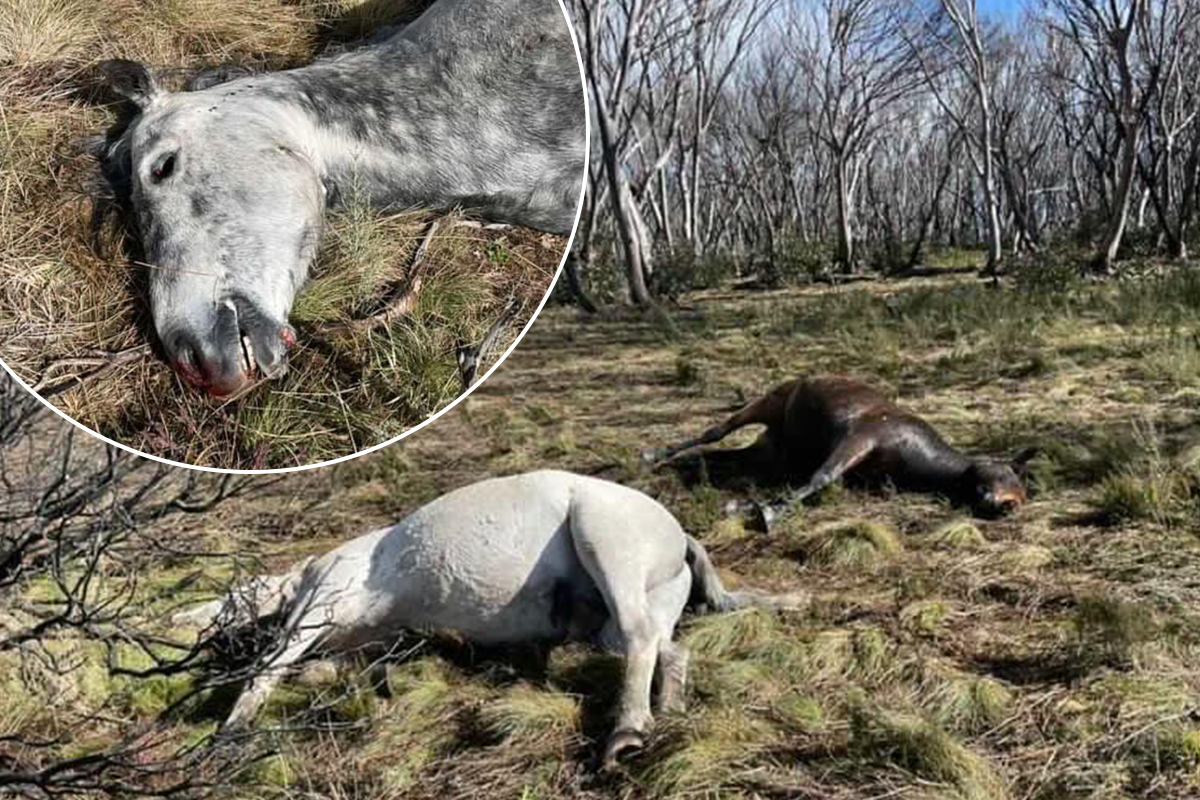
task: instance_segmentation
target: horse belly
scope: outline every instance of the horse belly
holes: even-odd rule
[[[568,501],[539,494],[505,492],[490,498],[486,481],[444,507],[429,506],[410,519],[381,560],[401,588],[392,603],[404,626],[454,631],[482,644],[565,638],[569,627],[569,614],[563,614],[564,599],[594,589],[575,552],[566,520]]]
[[[576,557],[568,532],[554,537],[538,559],[531,563],[511,553],[495,552],[482,561],[461,560],[453,570],[438,576],[430,584],[429,600],[423,607],[422,615],[428,618],[432,627],[456,631],[477,643],[496,644],[543,640],[562,640],[568,637],[572,599],[578,591],[592,586],[591,580]]]

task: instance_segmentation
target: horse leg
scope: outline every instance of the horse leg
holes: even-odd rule
[[[650,696],[661,636],[651,612],[647,589],[647,565],[633,554],[622,537],[589,534],[572,518],[572,536],[576,552],[584,568],[602,596],[610,614],[600,633],[600,641],[606,648],[624,655],[625,673],[613,732],[609,738],[603,756],[603,769],[614,768],[621,754],[644,747],[645,736],[653,721],[650,705]]]
[[[171,618],[173,624],[207,627],[217,622],[227,625],[245,625],[277,615],[289,604],[294,597],[304,571],[313,558],[309,556],[284,575],[253,577],[233,587],[225,597],[205,603],[195,608],[175,613]]]
[[[834,449],[804,486],[767,505],[759,507],[764,530],[769,530],[770,525],[806,498],[820,491],[830,484],[840,479],[844,474],[858,465],[873,451],[876,445],[875,438],[868,434],[850,432]]]
[[[669,712],[683,711],[685,703],[687,677],[690,654],[685,647],[672,641],[676,626],[691,592],[692,580],[691,570],[685,564],[678,575],[668,582],[652,589],[649,594],[651,614],[659,633],[658,657],[655,676],[658,687],[657,708],[662,711]]]
[[[223,731],[249,727],[252,720],[271,692],[292,666],[307,653],[328,630],[328,618],[323,613],[311,619],[302,615],[297,624],[288,626],[294,638],[284,649],[268,661],[242,692],[222,727]]]
[[[686,703],[686,692],[690,654],[686,647],[673,641],[664,639],[660,641],[658,669],[659,683],[658,707],[660,711],[671,713],[684,711]]]
[[[643,460],[654,465],[660,464],[685,451],[704,444],[709,444],[720,440],[737,430],[750,424],[764,424],[774,428],[781,423],[786,402],[786,394],[779,391],[775,391],[749,404],[721,423],[709,428],[697,437],[663,448],[647,450],[642,453]]]

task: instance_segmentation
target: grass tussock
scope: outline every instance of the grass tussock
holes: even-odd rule
[[[847,679],[870,685],[881,683],[903,667],[894,642],[882,631],[876,628],[832,629],[820,631],[807,640],[798,666],[809,681],[817,683],[835,683]]]
[[[638,775],[640,785],[653,797],[675,797],[698,791],[719,792],[736,786],[739,764],[753,763],[758,754],[771,746],[773,737],[770,727],[738,707],[671,719],[661,726],[649,750],[641,761],[648,766]]]
[[[945,550],[975,550],[981,548],[987,541],[977,526],[968,520],[956,520],[936,528],[924,537],[924,541],[933,548]]]
[[[1055,557],[1052,551],[1044,546],[1036,545],[1024,545],[1018,544],[1004,549],[997,555],[996,560],[1007,569],[1014,572],[1040,569],[1052,563]]]
[[[368,743],[358,753],[364,768],[378,773],[382,782],[395,792],[415,785],[422,773],[439,758],[449,754],[458,742],[460,716],[472,701],[482,702],[488,693],[485,687],[464,679],[457,671],[436,659],[424,658],[389,670],[388,681],[393,698],[379,714],[380,724],[373,727]]]
[[[989,759],[965,745],[937,724],[916,714],[863,708],[853,716],[853,745],[863,758],[880,765],[894,766],[912,773],[918,779],[944,785],[964,800],[1004,800],[1010,796],[1007,783],[997,768]]]
[[[0,5],[0,62],[22,67],[53,61],[77,61],[101,35],[92,4],[78,0],[1,0]]]
[[[1146,521],[1164,527],[1170,527],[1191,522],[1200,508],[1200,470],[1188,450],[1176,457],[1167,453],[1161,435],[1153,424],[1145,421],[1139,421],[1134,424],[1125,457],[1104,475],[1097,488],[1093,502],[1100,519],[1111,525]]]
[[[479,721],[484,730],[498,741],[510,746],[560,741],[566,735],[575,732],[580,723],[580,707],[578,698],[566,694],[547,692],[522,683],[504,691],[478,710]]]
[[[795,541],[795,549],[805,563],[827,568],[868,570],[876,567],[902,551],[903,547],[897,533],[885,525],[875,522],[862,520],[850,522],[829,524],[821,527],[809,534],[798,536]]]
[[[1011,713],[1015,696],[1004,683],[990,677],[967,673],[944,661],[934,660],[913,663],[912,676],[920,684],[920,703],[929,715],[946,730],[968,734],[978,734],[999,726]]]
[[[937,599],[924,599],[907,604],[899,612],[899,621],[904,627],[913,632],[923,635],[936,635],[942,628],[953,611],[945,601]]]
[[[765,645],[780,637],[784,626],[777,614],[760,608],[749,608],[728,613],[704,616],[692,623],[685,633],[683,641],[694,653],[716,659],[729,658],[760,650]]]
[[[1143,644],[1154,640],[1158,634],[1159,627],[1151,611],[1144,605],[1109,596],[1090,595],[1079,598],[1073,621],[1080,656],[1108,665],[1127,668],[1133,665]]]

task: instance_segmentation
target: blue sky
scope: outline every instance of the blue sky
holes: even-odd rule
[[[978,0],[978,6],[981,13],[986,13],[990,15],[999,14],[1006,14],[1015,16],[1027,3],[1027,0]]]

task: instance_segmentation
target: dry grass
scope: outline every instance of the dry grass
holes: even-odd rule
[[[394,437],[444,407],[462,392],[455,348],[478,342],[511,298],[522,305],[483,366],[490,367],[523,327],[553,280],[566,240],[519,228],[500,230],[463,226],[457,213],[443,218],[426,257],[426,276],[413,313],[370,328],[345,324],[377,313],[404,285],[414,249],[429,221],[427,214],[383,214],[354,201],[332,216],[310,283],[297,298],[293,321],[301,336],[287,378],[261,384],[234,401],[211,400],[183,384],[152,347],[145,357],[138,349],[154,342],[146,301],[145,276],[135,263],[132,239],[118,218],[107,214],[97,227],[87,186],[95,179],[95,163],[77,147],[81,138],[108,130],[121,110],[98,91],[94,64],[105,57],[124,56],[178,71],[167,77],[177,84],[188,69],[225,62],[269,70],[306,63],[328,44],[356,37],[389,20],[410,17],[428,3],[333,0],[176,0],[81,2],[73,0],[2,0],[0,9],[0,353],[5,362],[78,422],[136,449],[191,464],[238,468],[270,468],[309,464],[352,453]],[[110,353],[133,353],[126,361],[97,373]]]
[[[90,46],[100,38],[100,20],[96,19],[90,4],[79,0],[3,0],[0,4],[0,62],[21,66],[30,66],[52,61],[71,61],[81,58]]]
[[[797,538],[796,545],[800,557],[812,564],[830,568],[869,569],[902,551],[903,547],[896,533],[884,525],[866,521],[852,521],[827,524]]]
[[[1186,477],[1196,464],[1195,384],[1176,392],[1167,376],[1146,372],[1140,354],[1171,336],[1172,317],[1200,309],[1184,277],[1160,283],[1089,287],[1052,310],[1019,291],[929,279],[745,296],[711,293],[686,298],[693,310],[666,320],[614,311],[593,319],[553,308],[534,325],[527,343],[471,398],[436,424],[437,436],[420,436],[323,474],[295,476],[266,495],[222,511],[218,520],[185,521],[173,536],[218,532],[246,554],[267,553],[275,568],[397,516],[451,488],[491,475],[538,467],[593,472],[649,491],[703,540],[731,584],[811,592],[815,601],[803,612],[746,611],[684,620],[678,637],[693,653],[688,709],[683,715],[661,715],[648,749],[613,779],[598,778],[592,766],[608,731],[621,672],[619,660],[581,646],[561,648],[540,668],[493,655],[429,646],[390,669],[393,698],[358,701],[363,727],[339,733],[300,733],[281,738],[284,756],[228,797],[457,798],[497,797],[596,800],[655,797],[1105,800],[1141,797],[1188,800],[1200,792],[1197,658],[1200,654],[1200,548],[1196,496],[1180,489],[1163,498],[1159,514],[1117,517],[1107,513],[1104,479],[1123,470]],[[1041,444],[1031,503],[1011,519],[973,519],[936,497],[843,489],[807,506],[778,532],[767,536],[719,515],[724,501],[748,495],[772,496],[774,488],[689,488],[674,472],[646,473],[637,456],[641,448],[694,432],[739,400],[816,365],[882,382],[964,448],[998,455]],[[904,341],[901,358],[880,375],[874,349],[860,347],[846,328]],[[173,688],[146,686],[146,697],[121,701],[132,719],[147,719]],[[273,704],[303,715],[312,691],[289,681]],[[350,676],[323,689],[361,699],[361,682]],[[0,720],[24,720],[28,708],[0,698]],[[188,723],[187,733],[202,736],[227,706]],[[102,668],[92,675],[92,697],[107,692]],[[906,312],[900,316],[877,308],[881,293]],[[1037,351],[1047,368],[1028,374],[1026,358]],[[997,336],[1019,353],[999,361]]]

